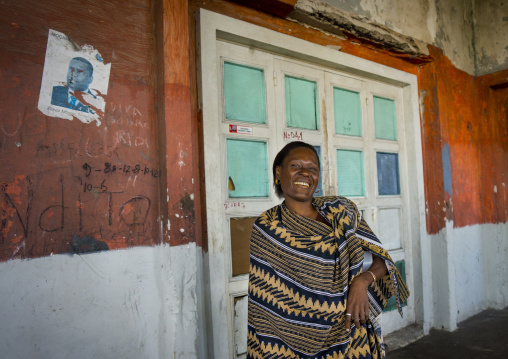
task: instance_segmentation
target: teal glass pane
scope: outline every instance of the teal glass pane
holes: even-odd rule
[[[266,123],[267,116],[266,113],[266,98],[264,70],[226,62],[224,64],[224,88],[225,110],[226,119],[230,120],[247,122],[262,123]]]
[[[400,195],[400,190],[399,170],[398,153],[390,153],[376,152],[377,162],[378,188],[379,195]]]
[[[362,120],[360,94],[357,92],[351,91],[339,88],[334,88],[333,91],[334,108],[335,128],[335,133],[338,134],[362,137]]]
[[[364,172],[363,153],[364,152],[351,150],[337,150],[337,162],[338,184],[338,193],[342,196],[365,196]]]
[[[245,140],[227,139],[227,165],[229,196],[230,198],[251,197],[269,197],[269,178],[268,173],[269,168],[268,163],[267,146],[266,142]]]
[[[286,116],[287,126],[289,127],[313,130],[319,130],[319,113],[317,87],[317,83],[312,81],[286,76],[285,79]]]
[[[395,101],[390,99],[374,96],[373,103],[374,101],[374,110],[375,130],[375,134],[376,138],[381,139],[392,140],[396,141],[397,139],[396,116]]]
[[[318,187],[314,195],[315,197],[323,196],[322,179],[322,170],[320,167],[319,178],[319,182]],[[316,151],[318,155],[321,164],[322,160],[321,155],[321,150],[320,146],[314,146],[314,148]]]
[[[383,311],[386,312],[390,311],[398,309],[397,308],[396,301],[394,296],[393,296],[389,298]],[[403,260],[395,263],[395,265],[397,269],[401,275],[404,281],[406,282],[405,261]],[[405,303],[402,303],[402,307],[407,306],[407,302],[403,302]]]

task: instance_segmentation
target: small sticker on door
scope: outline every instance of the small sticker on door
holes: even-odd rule
[[[252,135],[253,133],[253,128],[249,126],[230,125],[229,126],[229,132],[232,133],[243,134]]]

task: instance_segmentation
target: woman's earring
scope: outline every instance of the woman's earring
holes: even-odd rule
[[[278,185],[280,184],[280,181],[277,177],[275,180],[275,184]]]

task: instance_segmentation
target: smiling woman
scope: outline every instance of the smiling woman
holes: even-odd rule
[[[309,200],[313,197],[319,182],[319,176],[320,164],[319,157],[314,147],[303,142],[296,141],[289,144],[281,151],[274,161],[273,168],[274,176],[276,183],[276,192],[279,197],[285,197],[287,207],[294,210],[302,204],[307,203],[307,208]]]
[[[362,217],[353,202],[343,197],[313,198],[319,183],[320,163],[319,157],[313,146],[303,142],[290,142],[278,153],[273,163],[274,185],[278,196],[284,198],[284,202],[263,213],[255,222],[251,238],[248,317],[248,358],[270,357],[285,358],[385,358],[385,352],[380,329],[375,317],[382,311],[389,297],[394,296],[401,312],[401,304],[409,294],[406,286],[389,255]],[[368,270],[363,271],[364,251],[372,253],[373,261]]]

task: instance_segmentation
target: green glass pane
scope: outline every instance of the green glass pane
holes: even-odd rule
[[[266,98],[264,70],[226,62],[224,64],[224,88],[225,110],[226,119],[230,120],[247,122],[262,123],[266,123]]]
[[[383,311],[386,312],[390,311],[398,309],[397,308],[396,301],[394,296],[393,296],[389,298]],[[406,282],[405,261],[403,260],[395,263],[395,265],[397,269],[401,275],[404,281]],[[407,302],[403,302],[405,303],[402,303],[402,307],[407,306]]]
[[[287,76],[285,76],[286,117],[287,125],[289,127],[313,130],[319,130],[319,113],[317,87],[316,82],[306,80]]]
[[[338,183],[338,191],[340,196],[364,196],[365,194],[364,176],[363,153],[364,152],[351,150],[337,150],[337,161]]]
[[[375,135],[379,139],[393,140],[396,141],[397,139],[396,116],[395,101],[390,99],[374,96],[373,102],[374,102]]]
[[[340,134],[354,136],[362,136],[362,119],[361,110],[360,93],[339,88],[338,88],[333,89],[335,127],[335,133]]]
[[[269,186],[267,146],[266,142],[231,139],[227,139],[227,165],[229,196],[230,198],[251,197],[268,197],[269,193]]]

